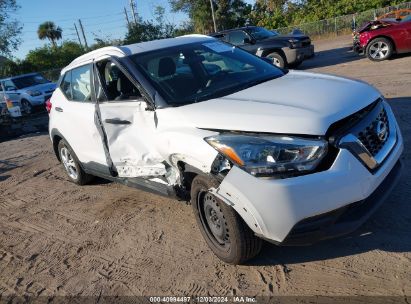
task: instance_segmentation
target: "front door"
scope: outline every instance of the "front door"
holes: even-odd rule
[[[131,76],[117,63],[109,59],[103,59],[95,63],[95,68],[96,98],[98,102],[98,115],[102,125],[105,138],[106,149],[110,160],[113,171],[117,173],[119,177],[151,177],[164,175],[166,171],[163,158],[157,152],[155,140],[156,134],[156,120],[154,111],[147,111],[147,103],[138,89],[133,83]]]

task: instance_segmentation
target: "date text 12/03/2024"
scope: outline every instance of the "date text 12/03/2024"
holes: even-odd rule
[[[200,296],[194,297],[184,296],[178,297],[180,296],[161,296],[157,297],[149,297],[149,301],[152,303],[191,303],[189,302],[196,303],[230,303],[228,302],[237,303],[255,303],[257,302],[256,298],[252,297],[242,296],[234,296],[230,297],[224,296],[220,297]]]

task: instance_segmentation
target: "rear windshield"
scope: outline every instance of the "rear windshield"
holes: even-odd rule
[[[184,105],[227,95],[284,75],[284,71],[263,60],[240,49],[216,40],[188,44],[153,51],[129,56],[138,69],[150,82],[168,104],[177,106]]]
[[[15,85],[18,89],[21,89],[33,86],[50,82],[50,81],[46,79],[42,76],[40,74],[36,74],[36,75],[23,76],[23,77],[16,78],[12,80]]]

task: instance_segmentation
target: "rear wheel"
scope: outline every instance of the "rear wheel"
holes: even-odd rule
[[[393,52],[393,46],[390,40],[389,40],[385,38],[376,38],[369,43],[366,49],[366,54],[369,59],[373,61],[382,61],[387,59],[390,58]]]
[[[262,240],[256,237],[251,229],[245,223],[235,210],[213,195],[208,189],[217,186],[206,178],[201,176],[196,176],[193,181],[191,188],[191,202],[195,216],[201,232],[205,240],[215,255],[225,262],[232,264],[240,264],[254,257],[260,252],[262,244]]]
[[[285,68],[286,66],[286,61],[282,55],[276,52],[275,52],[268,54],[266,57],[272,60],[272,63],[276,66],[281,68]]]
[[[90,175],[84,172],[84,170],[82,169],[76,156],[72,150],[69,146],[64,140],[60,140],[59,145],[58,143],[58,148],[60,159],[63,165],[68,176],[70,181],[79,185],[83,185],[91,181],[93,177]]]

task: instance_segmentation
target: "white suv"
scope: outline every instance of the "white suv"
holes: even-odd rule
[[[282,70],[251,54],[207,36],[194,35],[117,47],[106,47],[81,56],[62,71],[58,87],[51,98],[49,131],[56,155],[62,162],[71,181],[83,185],[96,175],[134,187],[191,202],[198,223],[205,240],[217,256],[228,263],[241,263],[258,254],[263,239],[279,244],[305,244],[350,232],[362,224],[387,196],[399,177],[403,140],[391,108],[377,90],[363,82],[327,75]]]

